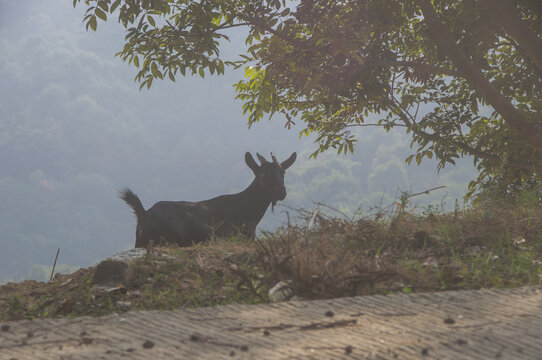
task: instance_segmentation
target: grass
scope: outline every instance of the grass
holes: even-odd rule
[[[371,294],[408,293],[454,289],[471,289],[542,284],[542,210],[539,205],[489,206],[466,209],[447,214],[434,208],[426,209],[419,214],[407,211],[403,203],[385,216],[380,212],[373,216],[360,219],[333,218],[320,211],[316,216],[311,212],[299,209],[297,224],[308,224],[314,219],[313,226],[290,225],[271,233],[264,233],[256,242],[236,238],[216,240],[189,248],[167,247],[153,248],[151,252],[131,265],[127,281],[109,292],[95,286],[93,278],[95,268],[81,269],[70,275],[57,274],[52,282],[44,283],[29,281],[0,286],[0,321],[26,318],[96,316],[139,309],[174,309],[236,303],[269,303],[268,290],[280,281],[286,281],[298,299],[317,299]]]

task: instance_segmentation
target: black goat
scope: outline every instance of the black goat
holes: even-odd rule
[[[236,194],[219,196],[208,200],[198,202],[176,201],[159,201],[146,211],[137,195],[127,188],[121,191],[120,196],[133,210],[137,218],[136,240],[135,247],[146,247],[152,239],[154,244],[167,243],[175,243],[181,246],[187,246],[207,240],[212,235],[222,237],[239,233],[249,237],[254,237],[256,227],[265,213],[270,204],[275,205],[276,201],[283,200],[286,196],[286,190],[284,184],[284,173],[296,160],[296,152],[280,164],[272,153],[272,162],[267,161],[262,155],[256,154],[261,163],[260,167],[248,151],[245,155],[245,161],[249,168],[254,172],[255,178],[245,190]]]

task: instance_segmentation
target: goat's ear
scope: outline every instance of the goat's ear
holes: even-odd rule
[[[284,170],[288,169],[295,161],[297,156],[296,152],[293,152],[291,156],[288,159],[284,161],[280,164],[283,169]]]
[[[254,173],[255,174],[259,171],[259,167],[255,161],[252,156],[249,152],[246,152],[245,157],[245,161],[247,165]]]

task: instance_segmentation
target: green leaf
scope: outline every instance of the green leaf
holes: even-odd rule
[[[107,21],[107,16],[105,12],[99,8],[96,8],[95,14],[102,20],[105,21]]]
[[[98,7],[100,7],[103,11],[108,12],[109,4],[109,2],[107,1],[98,1],[98,4],[97,2]]]
[[[412,93],[417,94],[426,92],[426,88],[422,87],[413,87],[411,90]]]
[[[113,13],[117,8],[120,4],[120,0],[116,0],[111,6],[110,9],[110,13]]]
[[[148,15],[147,18],[148,21],[151,26],[156,27],[155,21],[152,16]]]
[[[418,153],[416,156],[416,162],[418,166],[421,164],[423,158],[423,154],[422,153]]]
[[[158,69],[157,64],[156,62],[152,62],[151,65],[151,72],[154,77],[159,77],[158,74]]]
[[[212,23],[216,25],[218,27],[220,24],[222,19],[222,15],[218,15],[220,16],[214,18],[212,21]]]
[[[93,31],[96,31],[97,25],[97,23],[96,16],[92,15],[94,16],[91,16],[87,24],[87,31],[89,26]]]
[[[203,67],[199,67],[198,71],[201,78],[204,78],[204,71]]]

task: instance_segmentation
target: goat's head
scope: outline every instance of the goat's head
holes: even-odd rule
[[[296,155],[295,151],[286,161],[279,163],[273,154],[271,154],[272,161],[269,161],[259,154],[257,156],[261,165],[257,165],[251,154],[248,151],[245,155],[245,160],[248,167],[254,172],[259,189],[263,192],[274,207],[276,201],[283,200],[286,196],[286,189],[284,185],[284,178],[285,170],[289,168],[296,160]]]

